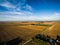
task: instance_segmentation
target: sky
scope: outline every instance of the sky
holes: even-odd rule
[[[60,21],[60,0],[0,0],[0,21]]]

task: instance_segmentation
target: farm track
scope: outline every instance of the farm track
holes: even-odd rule
[[[31,39],[28,40],[24,43],[21,45],[26,45],[26,44],[31,42],[33,40]],[[48,31],[46,30],[52,27],[51,25],[50,27],[45,29],[45,30],[40,33],[43,34],[44,34],[45,31]]]

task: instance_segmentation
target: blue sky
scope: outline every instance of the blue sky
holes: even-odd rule
[[[49,21],[60,20],[60,0],[0,0],[0,21]]]

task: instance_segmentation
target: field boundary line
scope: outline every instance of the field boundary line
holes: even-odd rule
[[[21,45],[24,45],[30,42],[31,41],[33,40],[31,39],[27,41],[23,44]]]

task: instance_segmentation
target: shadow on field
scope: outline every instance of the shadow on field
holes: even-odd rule
[[[16,38],[12,40],[4,42],[1,42],[0,45],[17,45],[21,43],[23,39],[19,37],[17,38]]]

